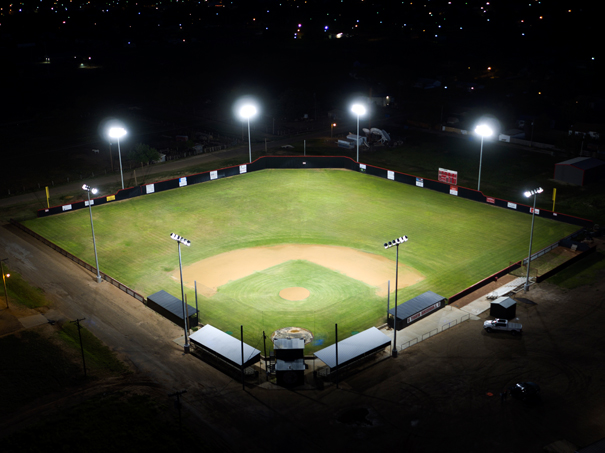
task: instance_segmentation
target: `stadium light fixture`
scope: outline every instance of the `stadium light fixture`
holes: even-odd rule
[[[120,127],[111,127],[108,133],[111,138],[115,138],[117,139],[119,159],[120,167],[121,181],[122,189],[124,189],[124,185],[122,165],[121,157],[120,142],[120,138],[124,136],[127,132],[124,128]]]
[[[351,109],[357,116],[357,140],[356,138],[357,144],[357,162],[359,162],[359,119],[361,115],[365,115],[366,111],[366,108],[361,104],[354,104],[351,108]]]
[[[248,130],[249,152],[249,162],[251,162],[251,148],[250,125],[250,117],[256,115],[257,109],[254,105],[250,104],[244,104],[241,108],[239,113],[242,118],[247,119],[248,125]]]
[[[179,259],[180,278],[181,284],[182,301],[183,307],[184,329],[184,352],[185,354],[189,353],[190,347],[188,340],[188,310],[185,303],[183,281],[182,266],[181,253],[181,249],[180,247],[182,243],[187,246],[191,245],[190,241],[174,233],[171,233],[170,237],[177,242]]]
[[[10,277],[10,273],[5,274],[3,268],[2,262],[6,261],[9,259],[7,258],[3,258],[5,259],[0,259],[0,271],[2,275],[6,305],[7,310],[9,308],[8,295],[7,293],[6,278]]]
[[[532,212],[532,220],[530,238],[529,252],[528,256],[526,281],[524,286],[525,292],[529,291],[530,264],[532,251],[533,234],[534,226],[535,215],[536,205],[536,195],[543,192],[543,190],[540,186],[539,188],[532,190],[527,191],[523,194],[528,198],[533,196],[534,200]]]
[[[95,236],[91,205],[95,202],[91,202],[90,193],[97,194],[98,190],[89,186],[85,184],[81,188],[87,192],[91,226],[95,259],[97,275],[97,282],[100,283],[102,282],[102,278],[100,274],[98,259]]]
[[[403,236],[395,239],[384,244],[385,250],[395,246],[397,248],[396,257],[396,271],[395,294],[395,309],[394,330],[394,340],[393,342],[394,346],[392,352],[392,357],[397,357],[396,332],[397,334],[397,301],[398,279],[398,265],[399,245],[400,245],[408,241],[408,236]]]
[[[482,162],[482,157],[483,141],[484,137],[488,137],[492,135],[493,133],[492,129],[488,126],[483,124],[482,125],[478,125],[475,129],[475,133],[479,134],[481,137],[480,160],[479,170],[478,185],[478,189],[476,190],[480,191],[481,170]]]

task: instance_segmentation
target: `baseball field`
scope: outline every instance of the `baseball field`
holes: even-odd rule
[[[307,353],[334,343],[334,323],[338,323],[339,339],[385,321],[390,280],[390,303],[393,307],[395,280],[395,248],[384,250],[383,243],[406,234],[410,240],[399,249],[399,304],[430,289],[446,298],[528,255],[531,216],[351,171],[349,170],[266,170],[98,206],[92,208],[100,270],[146,296],[162,289],[179,298],[181,293],[177,243],[169,237],[172,232],[191,240],[191,247],[181,246],[185,291],[189,305],[195,306],[195,284],[201,324],[209,323],[239,338],[240,325],[244,326],[244,341],[262,350],[262,332],[270,334],[279,328],[296,327],[309,330],[314,339],[307,347]],[[88,209],[23,222],[28,227],[91,264],[95,263]],[[575,231],[578,227],[536,217],[533,248],[534,252]]]

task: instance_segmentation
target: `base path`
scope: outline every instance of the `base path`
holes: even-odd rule
[[[196,280],[200,292],[206,296],[212,296],[219,286],[291,260],[305,260],[320,265],[377,288],[377,295],[387,296],[388,280],[393,280],[390,292],[394,291],[395,262],[382,256],[340,246],[310,245],[288,245],[239,249],[214,256],[183,268],[183,279],[186,286],[193,288]],[[399,264],[399,289],[410,286],[423,280],[424,276],[412,268]],[[172,272],[173,279],[180,280],[179,270]]]

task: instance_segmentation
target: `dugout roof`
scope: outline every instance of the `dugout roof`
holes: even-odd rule
[[[164,309],[179,319],[183,321],[183,304],[182,300],[175,297],[163,290],[162,290],[147,297],[149,305],[154,304]],[[187,316],[190,317],[196,314],[197,310],[187,304]],[[153,304],[149,304],[150,301]]]
[[[190,339],[195,345],[218,355],[222,358],[238,368],[242,366],[242,342],[230,335],[208,324],[201,329],[190,335]],[[244,344],[244,367],[252,365],[260,360],[260,351],[245,343]]]
[[[428,291],[405,302],[397,307],[397,317],[399,320],[403,320],[446,298],[431,291]],[[388,311],[395,318],[395,306]]]
[[[371,328],[338,342],[338,366],[343,366],[351,362],[360,357],[379,350],[391,344],[391,338],[383,333],[375,327]],[[336,355],[336,345],[332,345],[313,354],[331,368],[335,368],[337,364]]]

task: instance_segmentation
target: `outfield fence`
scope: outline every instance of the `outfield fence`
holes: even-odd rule
[[[343,156],[263,156],[250,163],[190,175],[183,177],[123,189],[111,195],[91,199],[91,204],[99,205],[191,185],[266,169],[341,168],[359,172],[418,187],[419,190],[428,189],[471,200],[529,214],[532,214],[532,206],[520,204],[493,197],[488,197],[479,191],[439,181],[432,180],[357,162],[351,158]],[[535,215],[545,218],[585,227],[592,225],[592,221],[569,215],[546,210],[535,209]],[[38,218],[88,207],[88,199],[76,202],[38,210]]]

